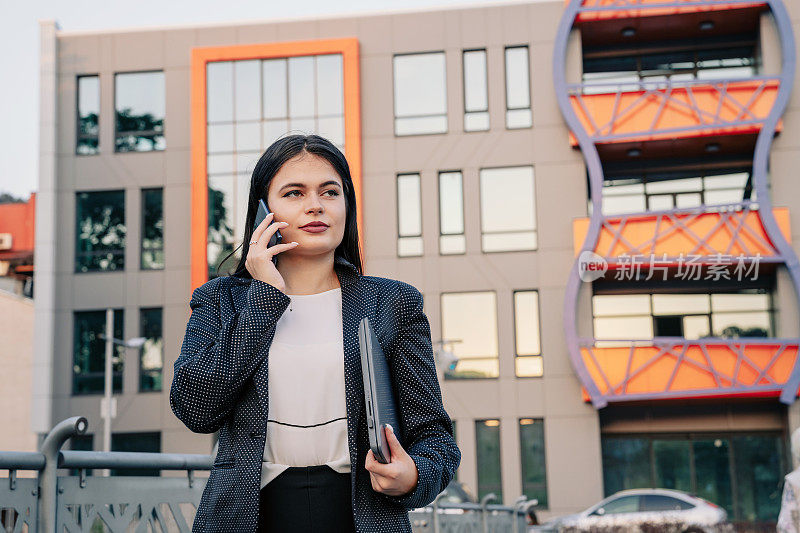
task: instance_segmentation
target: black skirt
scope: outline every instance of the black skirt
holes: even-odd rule
[[[355,532],[351,500],[351,473],[339,473],[326,465],[316,465],[303,467],[290,467],[268,483],[260,492],[258,533],[296,532],[325,533],[344,533]]]

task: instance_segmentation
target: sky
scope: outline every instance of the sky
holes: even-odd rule
[[[305,0],[301,2],[281,2],[274,0],[190,0],[141,0],[125,3],[116,0],[0,0],[0,51],[0,69],[5,83],[0,83],[0,116],[6,127],[0,129],[0,190],[25,199],[38,188],[39,85],[39,20],[55,20],[63,31],[107,30],[164,26],[212,24],[316,16],[386,11],[399,11],[468,5],[485,5],[511,3],[515,0],[486,0],[482,2],[471,0],[346,0],[339,2],[324,0]]]

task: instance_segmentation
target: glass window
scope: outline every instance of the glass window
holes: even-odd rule
[[[482,240],[482,251],[491,252],[533,250],[537,249],[537,236],[534,177],[533,166],[522,166],[520,167],[490,168],[480,170],[480,189]]]
[[[687,492],[692,492],[690,464],[689,458],[690,454],[689,444],[688,440],[678,440],[656,439],[653,443],[653,456],[655,463],[656,486],[661,488],[681,490]]]
[[[710,312],[710,303],[708,294],[654,294],[652,297],[653,309],[653,315],[706,314]]]
[[[726,438],[712,438],[692,441],[697,489],[696,494],[700,497],[710,501],[726,509],[729,514],[733,514],[731,487],[730,456],[730,441]]]
[[[230,175],[208,177],[208,199],[209,203],[207,253],[209,265],[209,278],[217,276],[216,270],[226,256],[235,249],[233,240],[234,236],[234,176]]]
[[[668,437],[664,435],[644,435],[637,437],[602,437],[604,488],[607,495],[626,489],[655,487],[674,488],[695,494],[724,508],[732,521],[774,521],[779,511],[782,492],[782,483],[785,466],[783,437],[779,434],[737,433],[728,434],[685,435]]]
[[[521,377],[541,377],[543,373],[543,363],[541,355],[539,311],[538,291],[514,291],[515,338],[516,350],[516,376]]]
[[[464,232],[463,187],[463,181],[461,171],[439,172],[439,216],[440,228],[439,247],[441,255],[458,254],[464,254],[466,250],[466,242]]]
[[[639,511],[639,504],[640,496],[622,496],[606,503],[593,514],[606,514],[604,515],[626,513]],[[602,513],[598,512],[602,509]]]
[[[420,174],[401,174],[397,176],[398,225],[398,256],[419,256],[423,254],[422,225],[421,192]]]
[[[478,497],[479,502],[486,494],[493,493],[498,497],[495,503],[502,502],[502,483],[500,445],[500,421],[496,419],[489,420],[476,420],[476,446]]]
[[[641,510],[645,512],[650,511],[665,511],[686,510],[694,508],[694,506],[688,502],[676,498],[663,495],[651,494],[646,494],[641,496]]]
[[[100,98],[99,78],[96,74],[92,76],[78,76],[77,81],[77,115],[78,119],[77,132],[76,153],[80,155],[91,155],[99,153],[99,120]]]
[[[530,80],[528,46],[506,47],[505,52],[506,98],[506,125],[507,129],[527,128],[532,126],[532,118],[530,94]]]
[[[140,377],[139,391],[162,391],[163,345],[162,325],[163,313],[161,308],[140,309],[140,336],[147,338],[144,344],[140,349],[140,365],[139,369]]]
[[[151,72],[121,73],[115,74],[115,108],[116,112],[115,143],[115,152],[164,150],[166,146],[164,134],[165,102],[165,87],[163,71]]]
[[[748,78],[758,74],[757,47],[758,37],[756,33],[747,34],[738,33],[735,42],[731,42],[727,45],[717,39],[711,48],[701,48],[705,44],[695,42],[691,44],[692,49],[687,50],[682,43],[662,43],[674,48],[667,53],[661,52],[640,52],[631,49],[619,50],[625,56],[612,56],[589,49],[584,50],[583,59],[583,82],[604,83],[597,87],[586,87],[583,94],[591,94],[603,92],[613,92],[617,90],[630,91],[639,89],[639,81],[665,82],[669,80],[675,82],[691,80],[735,78],[740,77]]]
[[[484,131],[489,129],[490,122],[488,109],[487,57],[485,48],[480,50],[463,50],[464,106],[464,131]]]
[[[447,105],[445,56],[444,52],[415,54],[395,55],[393,59],[394,75],[394,98],[395,134],[399,136],[405,135],[447,133]]]
[[[261,66],[259,60],[241,60],[233,62],[235,79],[234,84],[234,107],[235,111],[234,115],[236,122],[246,121],[258,121],[261,116],[261,102],[260,98],[261,94]],[[254,143],[257,150],[260,144],[257,136]],[[254,124],[257,129],[257,122]]]
[[[164,269],[164,227],[163,204],[163,188],[142,189],[142,213],[141,269]]]
[[[537,508],[548,508],[546,473],[544,430],[543,420],[539,419],[524,418],[519,420],[521,460],[522,494],[527,496],[529,500],[538,499]]]
[[[692,176],[682,172],[680,177],[670,173],[652,171],[638,176],[606,180],[603,185],[603,199],[602,206],[603,214],[607,216],[634,213],[664,211],[673,209],[697,207],[702,205],[711,206],[720,206],[740,203],[746,200],[756,201],[755,191],[746,188],[750,172],[730,172],[718,175],[700,175]],[[591,214],[591,202],[589,201],[589,211]]]
[[[209,229],[207,257],[210,278],[234,268],[239,258],[239,250],[228,259],[218,273],[217,269],[230,252],[239,247],[244,234],[251,174],[260,156],[275,140],[289,133],[318,134],[328,139],[344,153],[345,147],[343,79],[343,54],[322,55],[214,62],[207,63],[207,174],[209,190]]]
[[[74,326],[73,375],[72,395],[90,394],[103,394],[105,385],[105,341],[98,335],[104,335],[106,328],[106,310],[96,310],[92,311],[76,311],[73,315]],[[122,390],[122,383],[124,352],[125,348],[118,344],[114,344],[112,352],[112,391],[119,394]],[[113,313],[113,325],[114,337],[118,339],[124,339],[123,326],[123,309],[115,309]]]
[[[136,452],[161,453],[161,432],[149,432],[147,433],[112,433],[111,438],[111,450],[117,452]],[[160,476],[160,469],[111,469],[109,473],[113,476]]]
[[[786,466],[784,464],[784,451],[781,437],[774,435],[744,435],[733,437],[734,459],[736,482],[736,496],[738,512],[741,519],[751,521],[774,521],[780,512],[783,478]]]
[[[441,294],[442,334],[444,340],[452,343],[452,350],[458,361],[454,371],[445,373],[445,378],[490,378],[499,376],[496,294],[492,290],[483,292],[447,293]]]
[[[603,437],[602,442],[602,453],[604,488],[606,495],[610,495],[625,489],[646,487],[650,486],[651,477],[650,460],[650,444],[648,438],[629,438]]]
[[[76,192],[76,243],[75,272],[120,270],[124,268],[124,256],[126,231],[124,201],[124,190],[110,191]]]

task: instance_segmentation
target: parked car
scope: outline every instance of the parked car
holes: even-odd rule
[[[634,489],[621,491],[578,513],[552,519],[539,526],[530,527],[528,532],[552,532],[567,533],[590,532],[594,533],[628,531],[655,531],[667,533],[714,533],[731,531],[726,511],[713,503],[681,491],[665,489]]]

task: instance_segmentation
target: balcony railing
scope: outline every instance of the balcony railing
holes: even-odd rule
[[[676,337],[656,337],[642,340],[615,340],[579,339],[580,353],[590,377],[603,402],[611,401],[722,396],[778,396],[785,392],[794,396],[797,392],[797,385],[791,385],[800,339],[756,338],[707,338],[692,340]]]
[[[61,422],[47,435],[39,452],[22,452],[0,451],[0,470],[9,470],[8,478],[0,478],[0,525],[3,531],[49,532],[54,531],[84,532],[173,531],[189,533],[208,477],[194,478],[194,471],[211,469],[213,461],[212,455],[120,452],[64,451],[60,448],[72,436],[84,434],[88,427],[87,418],[76,416]],[[510,506],[489,504],[496,496],[492,494],[486,495],[479,504],[439,503],[444,491],[430,506],[409,511],[413,532],[472,533],[495,531],[522,532],[527,530],[527,510],[538,502],[521,496]],[[86,476],[86,469],[169,470],[184,471],[186,476],[171,477],[151,476]],[[57,476],[58,469],[78,469],[78,476]],[[38,477],[17,478],[17,471],[34,471]]]
[[[741,257],[748,261],[757,258],[764,262],[783,262],[782,258],[770,238],[759,216],[757,204],[747,201],[734,204],[608,216],[603,217],[601,230],[593,251],[607,262],[609,269],[630,264],[630,257],[643,256],[656,259],[659,264],[674,265],[689,257],[696,257],[698,263],[718,263],[724,257],[734,261]],[[574,247],[576,255],[581,251],[590,223],[589,217],[573,220]],[[788,208],[773,208],[772,212],[786,241],[791,242]]]
[[[755,76],[741,79],[672,81],[668,80],[643,80],[636,82],[599,82],[570,84],[566,85],[572,107],[583,127],[594,143],[607,143],[697,137],[712,135],[757,133],[769,115],[778,93],[781,78]],[[577,147],[577,138],[570,132],[570,144]],[[779,120],[775,131],[780,131],[783,123]]]

